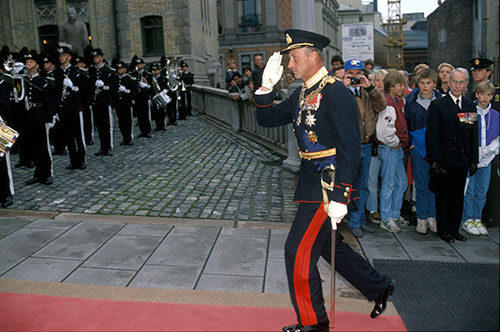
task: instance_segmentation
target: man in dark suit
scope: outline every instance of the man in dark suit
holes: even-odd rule
[[[331,42],[327,37],[303,30],[289,29],[285,33],[288,46],[281,53],[289,53],[289,66],[296,78],[305,81],[288,99],[279,104],[273,104],[273,86],[282,78],[281,54],[276,53],[270,58],[263,73],[262,86],[255,92],[256,112],[258,124],[265,127],[274,127],[291,123],[296,136],[302,161],[294,200],[300,204],[285,244],[285,258],[290,294],[298,319],[298,324],[283,328],[284,332],[307,331],[329,331],[329,322],[324,304],[321,281],[317,265],[320,256],[331,262],[331,241],[336,241],[336,270],[370,300],[375,300],[375,306],[371,314],[372,319],[379,316],[385,309],[388,296],[392,293],[394,287],[390,277],[381,274],[342,240],[342,236],[338,232],[335,239],[331,239],[331,232],[347,213],[347,204],[357,196],[358,172],[361,154],[360,145],[360,135],[355,98],[343,84],[330,75],[323,64],[321,50]],[[335,172],[334,180],[330,175],[333,168]],[[328,186],[322,186],[325,180]]]
[[[459,232],[463,208],[465,184],[468,172],[472,175],[476,172],[478,160],[478,138],[476,106],[469,100],[465,98],[464,93],[469,80],[468,71],[463,68],[457,68],[451,72],[449,94],[430,103],[426,135],[426,143],[427,157],[432,166],[430,170],[435,193],[437,221],[437,231],[441,239],[449,243],[456,240],[467,241]]]

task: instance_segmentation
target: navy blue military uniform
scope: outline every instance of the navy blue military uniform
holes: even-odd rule
[[[87,68],[79,67],[80,72],[80,81],[79,90],[82,104],[82,108],[83,128],[86,145],[93,145],[93,138],[94,126],[93,122],[91,106],[91,95],[92,89],[89,72]],[[78,56],[75,60],[76,63],[84,63],[83,59]]]
[[[10,153],[6,152],[4,156],[0,158],[0,203],[2,207],[7,207],[13,204],[14,186],[11,168]],[[13,86],[7,83],[3,78],[4,74],[0,72],[0,120],[6,121],[6,114],[7,118],[11,112],[11,104],[10,97]],[[0,63],[3,63],[3,59],[0,55]]]
[[[331,262],[331,222],[324,209],[321,182],[321,170],[332,164],[336,170],[334,190],[328,193],[328,199],[345,204],[357,197],[357,180],[360,157],[360,138],[355,99],[342,83],[327,75],[327,71],[324,67],[298,90],[280,104],[273,104],[274,94],[255,95],[258,124],[265,127],[273,127],[293,123],[293,128],[301,154],[336,149],[335,155],[310,160],[302,159],[294,200],[300,204],[285,244],[285,256],[290,293],[300,325],[326,325],[328,321],[323,298],[320,275],[317,266],[317,262],[320,256]],[[380,274],[365,260],[342,241],[342,236],[337,233],[336,242],[336,270],[371,301],[376,298],[392,284],[390,278]],[[306,88],[305,97],[321,85],[325,85],[317,97],[310,101],[311,114],[306,116],[306,112],[300,112],[299,101],[302,90]]]
[[[135,116],[137,116],[139,128],[141,132],[140,137],[151,137],[151,121],[150,98],[153,90],[152,74],[143,69],[144,70],[139,71],[135,71],[132,75],[136,78],[136,92],[133,97],[135,103],[133,107]],[[142,82],[148,85],[148,87],[141,87],[140,84]],[[143,62],[143,59],[138,60]]]
[[[181,71],[180,75],[181,87],[179,95],[180,99],[179,110],[179,119],[182,120],[186,118],[186,116],[190,116],[192,111],[191,100],[191,87],[194,83],[194,73]],[[187,63],[181,61],[180,67],[188,67]]]
[[[166,106],[162,107],[158,107],[152,102],[151,106],[152,108],[152,118],[155,123],[155,131],[165,130]],[[163,90],[166,89],[168,84],[166,76],[161,72],[153,77],[156,85],[156,89],[155,93],[158,93]],[[154,70],[161,68],[159,64],[156,64],[153,66]],[[174,100],[169,103],[176,102]]]
[[[124,75],[117,75],[117,88],[113,94],[113,103],[118,117],[119,127],[122,137],[121,145],[133,145],[133,139],[132,106],[132,95],[135,91],[136,87],[136,79],[127,73],[122,74]],[[126,66],[122,61],[117,64],[118,69],[119,68]]]
[[[103,64],[97,67],[91,68],[90,72],[91,84],[94,88],[92,101],[92,105],[95,124],[98,130],[100,141],[100,150],[95,155],[112,155],[113,141],[113,120],[111,104],[111,91],[116,90],[116,76],[114,70]],[[100,79],[104,84],[102,87],[98,87],[94,84]],[[98,52],[97,48],[94,53]]]
[[[86,147],[83,129],[82,104],[80,88],[83,84],[81,72],[79,68],[68,64],[66,68],[61,66],[54,70],[55,85],[56,93],[56,99],[58,103],[58,113],[63,127],[65,142],[68,148],[70,163],[66,169],[82,169],[86,168]],[[63,85],[64,79],[70,79],[73,85],[72,89]],[[70,51],[63,48],[59,48],[60,53]]]
[[[464,191],[468,171],[472,164],[478,165],[478,143],[477,112],[476,105],[469,100],[462,96],[461,108],[455,103],[449,93],[443,97],[432,101],[428,110],[427,127],[425,141],[428,161],[432,163],[437,162],[440,170],[437,178],[439,182],[435,187],[437,230],[438,234],[444,241],[448,236],[456,237],[459,233],[463,209]]]

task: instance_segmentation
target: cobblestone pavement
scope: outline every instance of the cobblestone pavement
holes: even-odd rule
[[[179,126],[169,126],[166,131],[155,132],[150,139],[136,138],[133,146],[120,146],[121,136],[115,120],[114,139],[114,155],[110,157],[94,156],[99,148],[99,137],[94,138],[95,144],[87,148],[87,170],[65,170],[70,161],[68,156],[54,156],[54,184],[49,186],[38,184],[26,186],[23,181],[32,177],[33,169],[22,168],[13,170],[15,189],[14,204],[11,209],[119,215],[213,219],[228,219],[238,221],[257,221],[292,222],[297,206],[292,202],[296,176],[281,167],[281,157],[259,144],[229,129],[219,126],[202,115],[196,114],[184,121],[179,121]],[[18,161],[18,155],[11,155],[12,165]],[[135,136],[139,133],[138,126],[134,127]]]

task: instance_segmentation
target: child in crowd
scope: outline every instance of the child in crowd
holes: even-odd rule
[[[406,120],[403,112],[404,100],[400,97],[405,86],[405,79],[403,75],[394,70],[389,70],[388,74],[384,78],[384,87],[386,95],[387,105],[386,109],[379,113],[376,126],[376,137],[381,144],[378,147],[378,154],[381,161],[380,213],[382,222],[380,223],[380,227],[390,232],[400,232],[400,226],[404,226],[409,225],[407,221],[400,217],[400,212],[402,205],[403,195],[407,186],[407,178],[403,163],[404,154],[403,150],[406,146],[408,142],[408,136]]]
[[[462,217],[462,226],[463,230],[472,235],[485,235],[489,233],[481,221],[482,213],[486,200],[487,191],[489,187],[491,171],[491,162],[499,152],[499,115],[498,111],[491,108],[491,101],[495,92],[495,86],[489,82],[483,82],[478,85],[476,90],[477,104],[479,139],[479,161],[477,171],[473,176],[468,176],[464,201],[464,207]]]
[[[437,233],[435,200],[435,196],[429,189],[429,173],[430,165],[426,160],[425,135],[427,123],[428,112],[428,108],[432,100],[442,96],[434,87],[437,81],[437,73],[431,69],[422,69],[416,78],[417,87],[406,99],[404,111],[409,133],[409,139],[412,173],[414,182],[416,189],[416,204],[417,222],[416,231],[422,234],[426,234],[428,229]]]

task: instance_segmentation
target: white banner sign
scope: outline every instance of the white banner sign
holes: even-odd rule
[[[358,23],[342,24],[342,52],[344,61],[351,59],[359,59],[363,61],[370,59],[374,60],[374,45],[373,22],[360,22]]]

